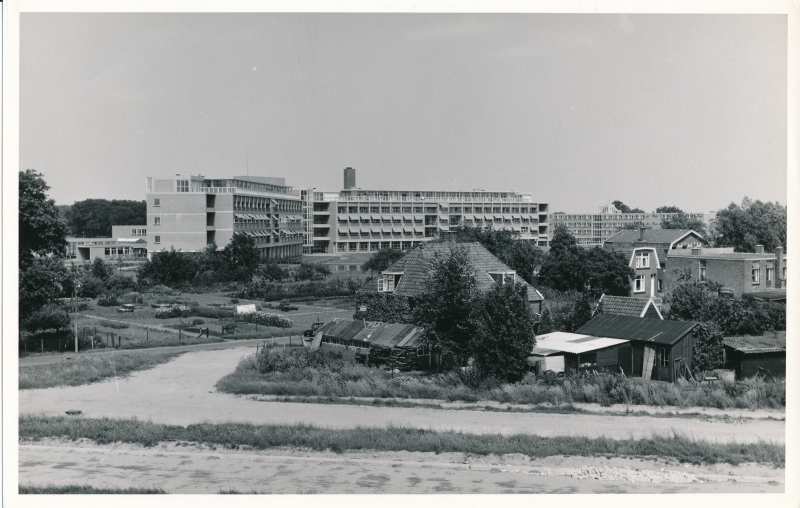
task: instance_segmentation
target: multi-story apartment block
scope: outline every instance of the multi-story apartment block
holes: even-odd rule
[[[286,185],[284,178],[241,176],[225,179],[210,179],[200,175],[178,175],[146,177],[147,222],[146,229],[148,254],[172,248],[186,252],[198,252],[213,243],[223,249],[237,232],[253,237],[263,259],[275,259],[302,254],[303,233],[301,193]]]
[[[460,225],[484,228],[505,229],[514,232],[520,240],[536,242],[540,246],[548,246],[549,222],[548,204],[533,201],[532,195],[516,192],[489,192],[478,188],[470,192],[458,191],[364,190],[355,187],[355,170],[349,167],[345,171],[345,188],[337,192],[319,192],[314,189],[302,192],[305,232],[304,253],[317,253],[374,252],[384,248],[410,249]]]
[[[681,214],[673,213],[622,213],[612,204],[601,206],[599,214],[577,214],[555,213],[551,214],[551,225],[550,234],[552,240],[552,233],[556,226],[563,225],[569,229],[571,234],[575,236],[578,244],[585,247],[602,246],[603,242],[622,229],[632,226],[643,227],[649,229],[661,229],[661,220],[674,218]],[[684,213],[687,218],[703,221],[707,226],[715,217],[716,213]]]

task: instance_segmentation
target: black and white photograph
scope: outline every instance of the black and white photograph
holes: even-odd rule
[[[629,4],[391,2],[166,4],[158,6],[18,1],[3,14],[3,331],[3,498],[11,506],[57,506],[78,501],[166,503],[186,495],[239,494],[234,499],[273,503],[586,503],[566,494],[611,494],[589,502],[797,506],[797,347],[796,289],[788,287],[787,265],[797,262],[800,245],[787,231],[798,224],[798,70],[798,5],[789,1],[740,2],[734,11],[709,2],[677,12],[665,2]]]

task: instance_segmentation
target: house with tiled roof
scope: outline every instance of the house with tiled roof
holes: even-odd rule
[[[602,294],[593,314],[604,313],[618,315],[659,319],[663,319],[661,312],[653,299],[647,299],[615,296]]]
[[[786,331],[765,332],[762,336],[752,336],[748,335],[724,337],[725,357],[725,368],[735,371],[737,380],[762,375],[766,372],[774,378],[786,378]]]
[[[706,243],[703,237],[693,230],[680,230],[662,229],[654,230],[641,228],[637,230],[621,230],[603,243],[603,248],[609,251],[622,253],[635,273],[631,283],[631,297],[647,299],[662,297],[666,290],[665,283],[665,274],[667,257],[670,252],[698,247]]]
[[[503,263],[479,243],[432,242],[423,244],[411,251],[382,273],[378,281],[378,291],[414,298],[422,294],[431,271],[431,262],[437,255],[442,256],[448,255],[455,246],[467,249],[468,258],[475,271],[478,292],[487,292],[496,284],[521,283],[527,288],[528,300],[535,312],[541,312],[541,303],[545,298],[540,292],[529,284],[512,269]]]

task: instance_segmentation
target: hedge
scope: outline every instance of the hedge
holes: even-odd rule
[[[289,328],[293,326],[293,322],[285,317],[280,315],[262,312],[250,312],[252,313],[238,314],[238,317],[249,323],[267,326],[283,328]]]

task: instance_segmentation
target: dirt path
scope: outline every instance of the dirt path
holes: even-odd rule
[[[476,433],[525,433],[546,436],[565,435],[605,436],[613,438],[646,437],[655,432],[669,433],[673,431],[715,442],[751,442],[762,440],[785,443],[785,421],[738,420],[734,422],[642,416],[626,416],[570,414],[507,413],[421,408],[403,408],[259,401],[216,392],[214,388],[216,381],[233,370],[243,356],[254,353],[252,349],[236,348],[185,354],[168,363],[146,371],[135,373],[123,380],[114,379],[92,385],[20,391],[19,412],[62,415],[69,409],[80,409],[86,417],[132,417],[162,423],[185,425],[205,421],[215,422],[290,423],[307,423],[335,428],[393,425],[440,430],[455,430]]]
[[[353,493],[362,494],[497,493],[775,493],[785,491],[785,471],[752,465],[738,466],[721,465],[700,467],[641,460],[573,457],[554,457],[532,461],[520,456],[467,457],[461,454],[386,452],[319,453],[286,449],[267,451],[240,451],[212,449],[207,446],[182,443],[163,443],[153,448],[119,444],[102,446],[84,441],[75,443],[52,439],[42,443],[20,445],[19,484],[36,484],[47,478],[47,482],[88,484],[97,487],[158,487],[169,493],[212,494],[233,489],[241,493],[278,494],[316,493],[323,494]]]

